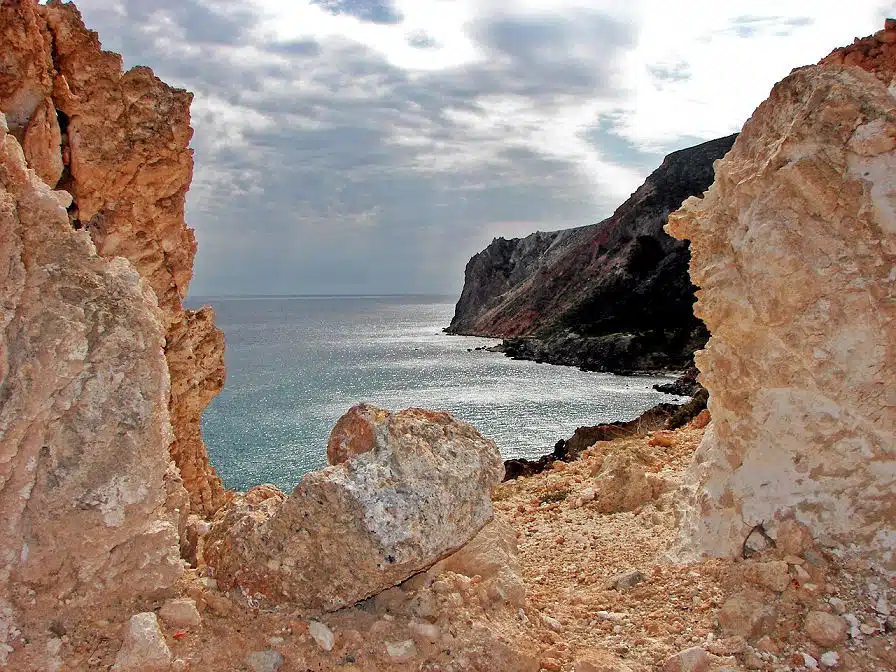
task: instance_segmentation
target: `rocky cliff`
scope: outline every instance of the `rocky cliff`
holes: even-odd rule
[[[687,275],[688,245],[673,239],[662,230],[668,216],[687,197],[701,194],[713,181],[713,162],[728,152],[736,136],[729,136],[670,154],[637,191],[606,220],[590,226],[549,233],[538,232],[522,239],[497,239],[467,263],[464,287],[448,332],[453,333],[507,338],[518,337],[505,343],[505,351],[512,356],[605,371],[685,367],[708,336],[702,324],[693,314],[694,289]]]
[[[0,4],[0,111],[6,115],[10,134],[21,143],[27,163],[49,187],[67,192],[73,198],[67,209],[71,227],[87,232],[101,256],[128,258],[156,295],[166,333],[165,349],[171,379],[169,409],[174,431],[170,452],[182,474],[194,511],[212,513],[225,499],[222,484],[209,464],[200,433],[201,412],[224,384],[223,335],[215,328],[211,308],[186,312],[181,305],[191,279],[196,245],[192,230],[184,222],[184,201],[192,175],[192,151],[188,146],[192,133],[189,123],[190,93],[164,85],[147,67],[137,67],[123,74],[121,56],[102,50],[96,34],[86,29],[75,6],[52,0],[42,7],[28,0]]]
[[[668,231],[692,244],[691,277],[700,288],[696,310],[713,334],[705,350],[696,355],[700,378],[708,390],[713,422],[696,456],[690,479],[691,497],[684,511],[682,547],[719,554],[737,553],[752,529],[760,526],[773,535],[783,519],[794,518],[807,526],[812,535],[832,544],[856,544],[886,566],[896,569],[896,415],[893,396],[896,377],[896,105],[896,22],[888,21],[886,30],[827,57],[822,65],[799,69],[779,83],[747,123],[729,155],[717,165],[715,183],[702,199],[690,199],[669,220]]]

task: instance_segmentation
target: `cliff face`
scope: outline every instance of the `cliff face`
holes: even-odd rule
[[[520,240],[497,239],[467,263],[464,288],[448,331],[452,333],[498,337],[533,337],[510,344],[510,354],[597,370],[678,367],[688,364],[692,352],[704,342],[707,334],[692,310],[694,288],[687,277],[688,245],[670,238],[662,229],[667,217],[685,198],[702,193],[713,182],[712,162],[728,152],[736,136],[728,136],[668,155],[663,163],[611,217],[597,224],[553,233],[537,233]]]
[[[31,1],[0,4],[0,109],[7,117],[11,134],[21,142],[27,163],[49,187],[65,191],[74,197],[67,209],[70,226],[88,233],[101,256],[128,258],[156,294],[166,335],[166,353],[171,381],[169,408],[174,434],[169,450],[182,474],[195,511],[210,514],[225,500],[222,484],[208,463],[199,428],[202,410],[224,385],[223,336],[214,326],[212,310],[186,311],[180,306],[191,278],[196,245],[193,233],[184,222],[184,200],[193,173],[189,111],[192,94],[166,86],[147,67],[137,67],[123,74],[121,56],[102,51],[96,33],[86,30],[75,6],[52,0],[42,7]]]
[[[149,286],[126,260],[100,258],[87,232],[72,231],[65,209],[72,199],[66,191],[53,191],[27,167],[20,143],[8,132],[4,116],[0,116],[0,367],[0,548],[0,664],[6,659],[6,645],[15,629],[11,622],[14,606],[25,622],[68,609],[99,608],[168,587],[182,575],[177,532],[188,507],[187,495],[165,449],[172,439],[168,411],[168,375],[164,352],[164,317]]]
[[[713,419],[690,471],[690,496],[684,511],[681,548],[725,555],[738,552],[753,527],[761,525],[773,535],[782,520],[793,516],[826,543],[857,544],[886,566],[896,567],[896,454],[896,419],[893,396],[896,373],[896,312],[893,270],[896,266],[896,55],[896,22],[888,21],[887,30],[827,57],[823,65],[799,69],[778,84],[745,126],[733,149],[716,169],[716,182],[702,200],[691,199],[669,219],[668,231],[692,244],[691,276],[700,289],[696,311],[713,333],[705,350],[696,355],[702,381],[710,393],[709,406]]]

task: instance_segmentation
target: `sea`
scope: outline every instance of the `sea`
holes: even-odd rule
[[[390,410],[418,407],[448,411],[496,442],[503,457],[537,457],[551,451],[558,439],[568,438],[578,426],[632,419],[659,402],[685,401],[653,390],[652,384],[670,381],[669,377],[611,375],[512,359],[480,349],[500,342],[494,339],[446,335],[443,331],[453,316],[455,296],[389,296],[190,297],[187,306],[213,305],[226,339],[226,383],[223,391],[203,413],[202,428],[211,461],[227,487],[243,490],[261,483],[272,483],[290,492],[304,473],[326,466],[326,444],[334,422],[356,402],[369,402]]]

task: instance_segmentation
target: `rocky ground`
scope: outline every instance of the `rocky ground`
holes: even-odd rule
[[[495,492],[496,519],[460,552],[400,585],[352,607],[311,619],[285,606],[263,609],[236,593],[222,593],[203,564],[189,571],[176,589],[177,599],[143,604],[145,623],[126,622],[134,610],[122,611],[120,620],[82,618],[68,629],[63,622],[50,645],[63,649],[71,669],[107,669],[118,660],[120,669],[373,672],[378,670],[608,672],[836,669],[875,672],[896,669],[895,582],[850,549],[818,548],[797,523],[778,524],[776,548],[757,531],[745,546],[746,558],[675,565],[668,556],[677,535],[676,487],[705,430],[693,425],[676,431],[596,443],[572,463],[558,462],[549,472],[504,483]],[[129,651],[142,661],[136,669],[122,664]],[[136,632],[121,649],[122,629]]]

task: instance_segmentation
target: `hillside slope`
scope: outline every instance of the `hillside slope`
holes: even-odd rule
[[[597,224],[555,232],[538,232],[522,239],[497,239],[470,260],[465,271],[465,283],[448,333],[515,339],[504,343],[509,355],[598,370],[678,368],[689,364],[693,351],[705,342],[707,334],[701,322],[693,316],[694,289],[687,275],[688,247],[661,230],[668,216],[687,197],[701,194],[713,182],[713,163],[731,148],[736,134],[671,153],[636,192],[608,218]]]

